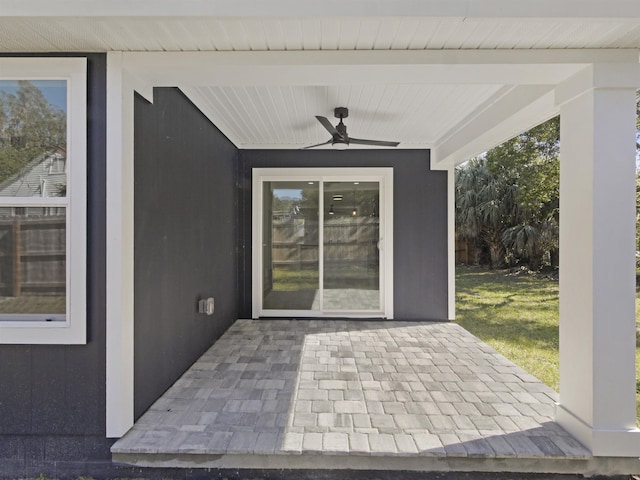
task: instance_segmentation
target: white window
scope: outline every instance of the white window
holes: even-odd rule
[[[0,344],[86,344],[86,58],[0,58]]]

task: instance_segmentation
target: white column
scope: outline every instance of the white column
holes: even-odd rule
[[[107,202],[106,210],[107,234],[106,246],[107,250],[106,293],[107,308],[106,317],[106,436],[110,438],[122,437],[134,423],[133,304],[133,225],[134,164],[133,159],[133,87],[123,67],[122,52],[109,52],[107,56]]]
[[[448,319],[452,321],[455,320],[456,311],[455,310],[455,287],[456,283],[455,274],[455,253],[456,249],[455,230],[455,167],[451,166],[447,171],[447,230],[448,266]]]
[[[635,89],[640,83],[637,69],[592,66],[556,90],[561,114],[560,203],[560,397],[556,420],[597,456],[640,456],[640,431],[636,429],[635,373]]]

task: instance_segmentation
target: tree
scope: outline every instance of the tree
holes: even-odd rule
[[[488,198],[478,194],[483,191],[478,184],[501,184],[501,189],[493,189],[493,192],[509,191],[508,196],[504,198],[503,212],[500,225],[502,229],[501,240],[508,263],[526,264],[536,270],[548,257],[552,265],[557,265],[559,222],[559,151],[560,147],[559,116],[548,121],[490,150],[480,159],[473,160],[456,171],[456,227],[459,235],[468,238],[473,238],[489,245],[487,236],[480,233],[479,225],[484,225],[484,205]],[[636,94],[637,126],[636,140],[637,146],[637,165],[640,166],[640,89]],[[637,174],[637,208],[640,209],[640,168]],[[492,253],[491,265],[496,265],[496,258]],[[497,252],[497,246],[492,239],[492,249]],[[640,233],[638,233],[636,245],[640,245]],[[498,230],[494,223],[494,235]],[[636,230],[640,232],[639,221]],[[502,200],[493,198],[498,202]]]
[[[505,176],[493,174],[488,167],[486,158],[475,158],[462,167],[456,169],[455,191],[456,201],[456,227],[458,235],[464,238],[475,239],[480,246],[488,249],[491,268],[501,268],[505,266],[506,256],[506,251],[503,240],[504,233],[511,225],[511,220],[516,214],[515,189],[513,184]]]
[[[528,264],[531,268],[536,269],[542,265],[546,255],[550,256],[551,264],[557,258],[559,214],[559,149],[560,145],[559,130],[559,117],[555,117],[487,152],[487,166],[494,174],[506,177],[515,186],[516,215],[511,220],[512,226],[504,231],[503,240],[506,248],[514,253],[519,262]]]
[[[482,246],[486,246],[490,254],[490,265],[497,269],[507,264],[526,264],[535,269],[539,268],[547,256],[556,257],[558,244],[559,200],[559,118],[554,118],[514,138],[487,152],[483,157],[472,160],[456,171],[456,224],[458,234],[463,237],[476,239]]]
[[[637,170],[640,163],[640,88],[636,92],[636,167]]]
[[[58,148],[66,148],[66,113],[51,105],[39,88],[29,81],[20,80],[15,94],[0,91],[0,182],[18,173],[34,158]]]

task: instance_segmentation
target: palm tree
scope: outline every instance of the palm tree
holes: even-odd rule
[[[502,240],[511,258],[519,263],[528,265],[532,269],[537,270],[543,263],[544,258],[549,255],[552,264],[558,248],[559,198],[559,117],[555,117],[517,136],[490,150],[486,155],[488,168],[494,175],[503,177],[515,187],[515,215],[510,219],[511,225],[503,233]]]
[[[515,194],[516,186],[504,176],[494,174],[487,168],[486,159],[482,157],[473,159],[463,166],[456,169],[456,232],[462,238],[473,239],[477,242],[486,246],[489,252],[491,268],[501,268],[505,266],[506,254],[503,238],[506,230],[513,225],[511,220],[517,215],[517,206],[515,200]]]

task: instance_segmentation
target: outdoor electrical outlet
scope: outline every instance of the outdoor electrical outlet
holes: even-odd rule
[[[210,297],[205,299],[200,299],[198,302],[198,313],[202,313],[208,315],[213,315],[215,307],[214,298]]]

